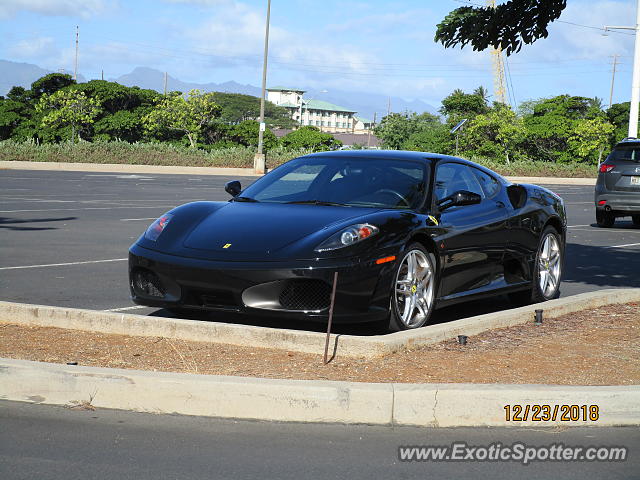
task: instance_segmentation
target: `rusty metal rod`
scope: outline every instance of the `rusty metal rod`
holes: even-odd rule
[[[328,352],[330,337],[332,322],[335,300],[336,289],[338,276],[338,272],[334,272],[334,276],[330,303],[329,316],[327,330],[325,345],[323,361],[325,365],[328,363]]]

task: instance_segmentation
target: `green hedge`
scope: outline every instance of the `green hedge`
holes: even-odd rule
[[[206,151],[165,143],[90,142],[49,144],[37,144],[33,141],[21,142],[7,140],[0,142],[0,160],[7,161],[65,162],[79,163],[122,164],[209,167],[225,167],[252,168],[255,148],[239,146]],[[566,177],[595,177],[597,173],[595,165],[575,164],[563,164],[535,161],[520,161],[507,164],[480,158],[473,158],[473,160],[504,175],[521,176]],[[310,153],[310,151],[291,151],[278,148],[269,151],[267,155],[267,165],[272,168],[300,155]]]

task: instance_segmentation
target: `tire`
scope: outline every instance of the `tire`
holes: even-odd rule
[[[509,297],[512,302],[519,305],[534,303],[538,303],[558,298],[560,294],[560,285],[562,278],[563,261],[564,251],[562,247],[560,234],[552,227],[548,225],[541,234],[536,255],[532,280],[531,288],[527,290],[510,293]]]
[[[638,226],[640,226],[640,214],[636,215],[632,215],[632,219],[633,225]]]
[[[434,255],[429,252],[420,243],[412,243],[403,251],[401,259],[397,264],[394,272],[392,288],[390,298],[390,319],[389,326],[391,331],[398,331],[419,328],[427,324],[433,311],[438,284],[437,280],[436,263]]]
[[[604,211],[600,211],[596,210],[596,222],[599,227],[604,228],[609,228],[613,226],[615,222],[615,217],[612,213]]]

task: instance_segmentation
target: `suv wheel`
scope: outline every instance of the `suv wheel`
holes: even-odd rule
[[[599,227],[605,228],[609,228],[613,226],[615,222],[615,216],[611,212],[601,211],[596,210],[596,222]]]
[[[632,221],[635,226],[640,226],[640,214],[638,215],[632,215]]]

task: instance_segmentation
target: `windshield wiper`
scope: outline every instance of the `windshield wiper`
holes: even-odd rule
[[[231,201],[247,202],[251,202],[255,203],[259,202],[259,201],[253,198],[241,196],[236,196],[231,199]]]
[[[318,200],[302,200],[300,201],[294,201],[286,202],[286,204],[310,204],[314,205],[331,206],[349,206],[349,205],[342,203]]]

